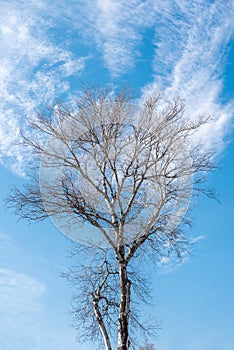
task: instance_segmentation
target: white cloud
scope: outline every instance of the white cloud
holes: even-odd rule
[[[55,265],[51,260],[28,258],[22,250],[11,241],[11,237],[7,234],[0,232],[0,315],[0,349],[9,350],[23,350],[27,349],[38,350],[42,350],[46,349],[53,350],[62,350],[66,348],[72,349],[77,347],[75,340],[75,331],[70,329],[69,324],[69,319],[64,316],[67,307],[65,298],[60,289],[60,296],[62,300],[58,306],[55,295],[55,286],[57,277],[57,272],[54,268],[64,269],[64,267]],[[38,280],[37,275],[37,266],[40,266],[43,273],[42,278],[47,280],[47,284]],[[34,269],[33,276],[24,270],[30,265],[30,270]],[[48,283],[48,276],[46,271],[51,271],[51,275]],[[19,272],[19,269],[23,270],[25,272]],[[19,267],[15,271],[15,266]]]
[[[167,100],[176,94],[186,99],[188,115],[207,113],[214,115],[214,121],[211,127],[203,130],[203,138],[207,144],[214,143],[223,148],[222,142],[232,115],[233,101],[224,106],[219,102],[223,87],[222,70],[224,66],[226,49],[234,30],[234,3],[230,0],[223,2],[219,0],[210,1],[158,0],[131,0],[127,2],[123,0],[69,1],[59,0],[55,3],[44,0],[37,1],[31,0],[22,1],[11,0],[1,4],[0,19],[0,45],[3,49],[0,58],[0,163],[10,167],[14,171],[22,175],[27,152],[13,145],[14,140],[18,138],[20,125],[23,121],[25,115],[32,115],[37,107],[59,97],[72,94],[70,77],[78,75],[85,69],[86,60],[91,57],[80,57],[73,46],[85,39],[92,49],[99,51],[105,65],[112,75],[119,76],[133,67],[141,55],[140,50],[146,29],[150,28],[155,31],[154,43],[155,53],[152,63],[154,74],[153,82],[147,85],[144,91],[161,90]]]
[[[84,69],[85,65],[86,57],[77,57],[68,49],[63,48],[64,43],[56,42],[56,38],[52,36],[51,31],[56,24],[51,21],[49,16],[45,17],[44,12],[46,3],[42,1],[37,3],[28,2],[9,1],[1,4],[0,19],[0,44],[1,48],[0,67],[0,93],[1,97],[0,106],[0,163],[8,164],[6,157],[10,157],[9,165],[14,168],[18,173],[22,173],[23,164],[26,152],[22,155],[22,151],[11,143],[16,140],[19,134],[20,123],[22,123],[25,115],[31,115],[35,112],[35,108],[42,104],[44,105],[50,102],[56,97],[68,92],[70,87],[68,78],[72,75],[78,75]],[[12,157],[17,160],[12,166]]]
[[[150,28],[155,31],[154,43],[155,53],[152,63],[154,74],[153,82],[147,86],[145,90],[162,90],[165,99],[171,100],[172,96],[178,95],[186,100],[187,114],[193,117],[205,113],[214,116],[214,121],[208,128],[204,128],[202,132],[202,139],[207,146],[215,144],[220,151],[223,147],[223,140],[233,113],[234,102],[232,101],[224,106],[220,101],[223,88],[223,81],[222,76],[228,45],[234,33],[234,3],[230,0],[224,2],[219,0],[207,1],[160,0],[156,2],[152,0],[141,1],[137,0],[127,1],[103,0],[81,2],[78,8],[80,34],[89,39],[91,43],[95,42],[99,51],[103,55],[104,64],[113,75],[119,75],[127,71],[136,64],[140,55],[139,50],[146,29]]]
[[[46,349],[53,350],[61,350],[65,348],[72,349],[78,347],[75,343],[75,334],[66,326],[68,321],[64,319],[63,314],[66,310],[54,310],[50,308],[54,301],[47,302],[48,295],[46,286],[33,277],[17,271],[3,268],[0,268],[0,313],[1,317],[0,328],[0,348],[6,350],[23,350],[27,349],[38,350],[42,350]],[[56,319],[56,324],[53,323],[53,319]]]
[[[0,346],[6,350],[11,350],[13,346],[15,350],[24,350],[26,345],[31,349],[36,348],[38,332],[41,328],[42,316],[42,308],[41,299],[45,291],[45,286],[34,279],[24,274],[19,273],[15,271],[1,268],[0,271],[0,310],[1,314],[0,331]]]
[[[234,12],[234,3],[230,1],[223,2],[218,0],[211,2],[178,1],[174,2],[170,0],[167,3],[167,11],[162,7],[158,15],[162,18],[161,25],[156,26],[155,43],[154,72],[154,81],[146,87],[144,91],[159,90],[163,92],[163,97],[170,100],[172,96],[179,96],[186,100],[186,113],[191,117],[197,116],[203,114],[210,114],[213,118],[213,122],[201,131],[202,141],[208,146],[216,144],[218,150],[223,149],[223,139],[227,133],[227,129],[233,114],[234,101],[224,105],[220,101],[223,88],[223,82],[222,75],[225,64],[225,55],[227,50],[227,46],[233,36],[234,30],[234,24],[233,20]]]
[[[76,75],[85,68],[85,62],[89,57],[79,57],[63,47],[69,47],[69,40],[73,40],[74,36],[81,34],[96,44],[102,54],[106,66],[114,74],[118,74],[132,66],[138,53],[136,48],[142,37],[140,29],[148,26],[152,18],[150,8],[150,1],[143,2],[139,0],[133,0],[129,2],[115,1],[80,2],[72,1],[68,4],[62,0],[58,1],[56,5],[45,0],[37,1],[26,1],[22,3],[13,0],[1,5],[0,22],[0,45],[4,48],[0,60],[0,71],[1,75],[0,92],[2,98],[0,102],[0,163],[10,167],[15,172],[23,176],[26,158],[29,156],[27,151],[13,145],[19,134],[19,130],[25,115],[29,116],[33,114],[38,106],[47,104],[57,97],[71,93],[69,79],[71,75]],[[73,38],[68,33],[73,32]],[[147,21],[143,20],[147,14]]]
[[[0,290],[1,310],[6,309],[7,313],[16,311],[20,310],[26,312],[34,312],[39,310],[40,306],[39,301],[40,297],[44,294],[45,290],[45,286],[28,276],[11,270],[5,269],[0,268]]]
[[[204,235],[199,235],[201,236],[198,236],[191,238],[190,242],[192,243],[190,244],[195,244],[203,240],[205,237]]]
[[[140,55],[139,46],[143,38],[143,31],[153,25],[154,18],[155,6],[155,1],[151,0],[142,1],[140,0],[132,0],[128,1],[120,0],[97,0],[96,3],[90,0],[81,3],[80,12],[81,14],[79,23],[83,29],[83,35],[91,41],[96,43],[98,49],[102,55],[104,60],[104,64],[113,75],[119,75],[125,72],[133,66]]]

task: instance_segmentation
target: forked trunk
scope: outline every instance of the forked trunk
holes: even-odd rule
[[[100,312],[98,304],[98,300],[95,298],[93,294],[92,293],[92,297],[93,303],[94,313],[96,317],[97,323],[98,321],[99,328],[102,334],[106,350],[112,350],[112,349],[109,336],[106,329],[105,324],[104,324],[102,316]]]

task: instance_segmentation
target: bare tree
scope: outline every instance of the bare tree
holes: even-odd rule
[[[146,277],[140,272],[139,264],[150,255],[157,264],[161,259],[177,257],[181,259],[189,247],[190,241],[184,226],[188,221],[186,216],[192,189],[198,190],[205,173],[212,168],[210,152],[204,152],[194,136],[203,124],[207,123],[208,119],[202,117],[194,121],[184,116],[184,107],[181,101],[177,99],[163,106],[159,96],[148,97],[140,106],[131,103],[130,93],[123,91],[113,96],[109,90],[85,89],[73,104],[68,106],[58,103],[53,107],[28,122],[30,132],[23,135],[23,143],[32,150],[36,157],[28,175],[32,181],[22,190],[15,188],[9,198],[9,203],[14,205],[17,213],[22,218],[32,220],[41,220],[49,216],[63,233],[79,243],[79,253],[85,249],[86,255],[78,267],[70,270],[66,276],[73,286],[79,286],[74,298],[73,313],[77,325],[80,324],[84,339],[95,340],[100,334],[107,350],[112,350],[116,339],[117,350],[126,350],[134,346],[132,331],[138,325],[143,331],[149,328],[140,318],[136,300],[147,302],[150,293]],[[41,162],[39,175],[39,164],[37,160]]]

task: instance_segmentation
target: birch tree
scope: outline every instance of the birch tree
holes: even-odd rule
[[[200,117],[196,119],[185,117],[183,104],[178,98],[167,104],[161,101],[160,96],[148,96],[141,104],[133,103],[129,92],[123,91],[112,95],[109,90],[84,89],[83,93],[69,105],[59,103],[28,121],[28,130],[23,136],[23,143],[34,155],[34,162],[29,171],[28,177],[29,181],[23,189],[14,188],[9,198],[10,205],[14,205],[19,216],[30,221],[41,220],[50,217],[57,227],[66,235],[78,243],[79,251],[84,250],[87,254],[78,267],[69,271],[67,277],[73,286],[79,286],[75,294],[73,313],[76,325],[81,327],[84,338],[94,341],[101,336],[106,350],[126,350],[134,347],[132,332],[137,326],[143,330],[147,328],[140,320],[134,305],[137,296],[142,302],[147,302],[149,287],[137,264],[150,256],[156,264],[165,259],[182,258],[189,248],[190,240],[184,225],[188,222],[186,214],[192,193],[198,193],[205,174],[212,169],[210,152],[204,151],[196,139],[197,132],[208,122],[208,118]]]

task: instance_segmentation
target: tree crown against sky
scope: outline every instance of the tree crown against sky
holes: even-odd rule
[[[178,98],[167,104],[162,103],[159,96],[149,96],[140,104],[132,103],[131,94],[124,89],[115,95],[107,89],[91,89],[87,88],[70,107],[60,103],[29,121],[32,137],[23,136],[23,142],[36,155],[36,159],[41,161],[39,174],[37,162],[33,167],[36,172],[30,171],[31,182],[25,186],[24,190],[15,189],[9,199],[21,217],[31,220],[40,220],[49,216],[63,233],[72,239],[88,246],[94,258],[88,259],[85,267],[82,262],[82,269],[70,272],[67,277],[73,284],[78,283],[80,290],[75,308],[75,318],[83,321],[82,327],[83,335],[93,340],[100,334],[107,350],[114,349],[111,343],[116,336],[118,350],[126,350],[134,344],[132,334],[133,326],[138,325],[142,330],[147,331],[134,308],[134,297],[142,293],[141,300],[146,301],[148,292],[147,283],[138,270],[136,263],[138,257],[153,255],[155,262],[175,257],[182,259],[187,252],[191,241],[183,225],[188,222],[186,215],[193,190],[199,190],[205,173],[212,169],[211,154],[200,147],[199,138],[195,137],[202,126],[208,122],[208,118],[202,117],[194,121],[185,117],[183,104]]]
[[[28,174],[32,179],[32,189],[35,184],[35,189],[30,193],[31,187],[26,184],[26,189],[31,195],[31,201],[23,200],[18,192],[20,205],[18,212],[23,218],[39,220],[48,216],[55,217],[55,223],[66,220],[65,214],[69,213],[70,227],[78,218],[82,222],[87,222],[99,229],[106,228],[106,232],[101,230],[101,237],[112,246],[119,244],[114,230],[116,222],[123,225],[125,230],[124,234],[126,242],[139,239],[142,234],[141,225],[148,223],[149,228],[163,216],[162,225],[172,231],[173,226],[181,221],[187,209],[192,190],[203,178],[203,173],[211,169],[211,151],[204,151],[194,135],[210,119],[204,116],[194,121],[184,117],[184,104],[178,99],[163,105],[159,95],[147,98],[142,104],[132,101],[128,91],[122,91],[113,97],[108,89],[99,90],[95,89],[88,89],[69,107],[59,103],[28,121],[30,132],[29,138],[26,131],[23,137],[23,144],[36,156]],[[135,233],[129,233],[132,221]],[[77,236],[74,240],[82,240],[82,236]],[[92,238],[89,236],[86,243]],[[141,222],[137,220],[142,216]]]

